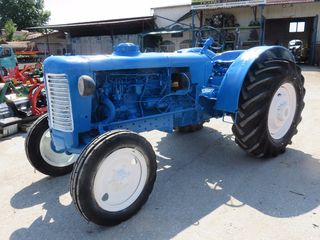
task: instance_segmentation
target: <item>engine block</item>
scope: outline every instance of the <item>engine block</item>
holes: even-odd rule
[[[173,113],[181,109],[190,109],[195,107],[196,84],[192,83],[190,77],[190,72],[188,68],[156,68],[152,69],[127,70],[113,71],[102,71],[96,72],[96,82],[97,90],[93,98],[92,105],[92,120],[94,123],[103,122],[104,124],[108,123],[131,120],[129,119],[145,118],[144,122],[147,122],[148,117],[159,114]],[[172,131],[172,123],[164,124],[161,119],[161,130]],[[182,119],[177,125],[178,124],[184,124]],[[144,125],[144,130],[149,128]]]

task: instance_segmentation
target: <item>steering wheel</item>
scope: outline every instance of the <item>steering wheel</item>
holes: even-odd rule
[[[202,26],[196,33],[196,46],[199,47],[203,47],[206,41],[210,36],[213,40],[213,44],[208,49],[214,52],[225,49],[224,48],[224,35],[219,29],[209,26]]]

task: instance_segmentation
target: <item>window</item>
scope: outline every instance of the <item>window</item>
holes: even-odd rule
[[[160,45],[160,50],[163,52],[171,52],[175,51],[175,45],[172,41],[166,40],[167,41],[163,41]]]
[[[180,45],[180,49],[191,48],[192,46],[192,41],[190,40],[185,40],[181,42]]]
[[[10,48],[3,48],[2,52],[0,54],[1,59],[2,58],[6,57],[10,57],[11,56],[11,52]]]
[[[290,22],[289,31],[290,33],[299,32],[304,32],[305,30],[305,22]]]
[[[179,32],[171,34],[171,36],[172,38],[183,37],[183,27],[179,25],[174,25],[174,26],[170,28],[173,30],[180,31],[182,32]]]

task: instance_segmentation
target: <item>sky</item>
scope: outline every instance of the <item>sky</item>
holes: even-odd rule
[[[48,24],[58,24],[82,22],[102,20],[122,18],[126,18],[144,16],[150,16],[151,14],[150,8],[154,7],[175,5],[182,4],[190,4],[192,0],[44,0],[45,5],[45,9],[51,11],[51,16]]]

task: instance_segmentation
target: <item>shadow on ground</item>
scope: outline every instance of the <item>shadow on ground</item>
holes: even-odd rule
[[[197,133],[185,134],[169,134],[154,145],[158,155],[158,175],[154,190],[147,203],[136,216],[117,226],[108,228],[88,223],[79,215],[72,203],[62,204],[59,199],[63,194],[68,194],[69,176],[57,178],[45,178],[23,189],[12,197],[11,202],[12,207],[18,209],[24,209],[41,204],[44,210],[44,216],[40,216],[27,228],[22,228],[13,232],[10,239],[14,240],[27,239],[149,239],[167,239],[171,238],[192,225],[199,225],[204,217],[215,212],[219,207],[223,206],[236,209],[248,205],[260,212],[276,218],[287,218],[301,215],[310,211],[319,206],[320,202],[320,161],[310,155],[303,152],[289,148],[286,153],[272,160],[264,160],[252,158],[246,154],[233,143],[232,135],[224,135],[212,128],[205,128]]]

